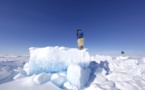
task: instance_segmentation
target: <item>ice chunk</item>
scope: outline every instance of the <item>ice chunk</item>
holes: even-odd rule
[[[137,66],[131,66],[133,67],[129,70],[129,74],[133,76],[137,76],[141,77],[141,71],[139,67],[140,66],[135,65]]]
[[[33,47],[29,49],[30,51],[30,55],[29,64],[30,74],[38,74],[42,72],[56,72],[66,70],[69,65],[72,64],[79,64],[80,66],[85,68],[89,66],[88,65],[90,61],[90,56],[86,49],[82,50],[79,50],[75,48],[57,47],[59,46],[55,47],[49,47],[39,48],[35,48]]]
[[[100,74],[104,76],[107,75],[107,71],[104,69],[100,67],[98,67],[95,72],[95,74]]]
[[[132,68],[132,66],[135,66],[139,64],[139,61],[134,59],[128,59],[126,60],[119,60],[109,61],[109,63],[110,71],[114,71],[125,72],[129,72],[130,68]]]
[[[61,87],[62,87],[62,86],[66,81],[66,77],[63,76],[57,73],[55,74],[53,74],[51,78],[51,82],[55,84],[56,86]]]
[[[13,78],[14,80],[26,77],[24,74],[18,73],[20,74],[18,74],[14,77]]]
[[[119,72],[114,72],[108,75],[107,76],[108,81],[109,80],[116,81],[121,81],[119,82],[125,81],[129,81],[133,79],[133,77],[127,73]]]
[[[24,75],[26,75],[26,73],[23,68],[19,67],[16,68],[18,69],[14,69],[14,71]]]
[[[9,70],[11,71],[9,71],[4,67],[0,69],[0,83],[3,83],[1,81],[6,79],[7,78],[11,77],[13,72],[14,71]]]
[[[29,63],[25,63],[25,66],[24,64],[23,69],[26,73],[26,75],[29,75],[30,74],[29,67]]]
[[[100,63],[100,67],[104,69],[106,73],[104,73],[104,75],[107,74],[105,75],[109,74],[110,69],[109,68],[109,62],[107,61],[101,61]]]
[[[42,74],[36,75],[33,79],[33,81],[38,84],[42,84],[48,82],[50,80],[51,76],[51,74],[47,73],[40,73]]]
[[[134,59],[129,59],[123,62],[123,63],[125,67],[127,67],[137,65],[139,64],[139,61]]]
[[[64,89],[67,90],[65,89],[69,90],[73,90],[73,86],[69,83],[71,82],[65,82],[63,86]]]
[[[21,79],[12,81],[7,83],[1,84],[0,85],[0,90],[63,90],[61,89],[51,82],[47,82],[43,84],[40,85],[35,83],[33,80],[34,77],[33,76],[31,77],[32,76]]]
[[[142,73],[142,78],[145,79],[145,72]]]
[[[96,61],[91,61],[89,65],[89,67],[91,70],[91,77],[94,73],[99,74],[105,75],[109,74],[110,69],[109,68],[109,62],[107,61],[101,61],[99,65]]]
[[[106,84],[112,87],[115,87],[115,82],[111,81],[107,81],[109,82],[106,82]]]
[[[112,57],[111,56],[99,55],[95,55],[97,56],[92,56],[91,59],[93,61],[97,61],[95,62],[100,63],[100,61],[112,60]]]
[[[84,89],[85,90],[121,90],[116,88],[117,87],[112,87],[106,84],[101,84],[97,85],[99,84],[95,84],[91,85],[91,86]]]
[[[141,63],[145,63],[145,57],[140,60]]]
[[[129,56],[120,56],[115,59],[119,60],[124,60],[129,59]]]
[[[67,77],[68,81],[73,85],[76,86],[80,89],[84,87],[87,83],[89,79],[90,75],[90,69],[84,69],[78,65],[74,64],[73,64],[69,66],[67,72]]]
[[[108,81],[107,78],[106,79],[103,75],[99,74],[97,75],[96,76],[96,77],[93,82],[93,84],[97,84],[95,83],[100,84],[107,82]]]

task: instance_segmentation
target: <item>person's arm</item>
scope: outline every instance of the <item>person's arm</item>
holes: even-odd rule
[[[76,33],[76,38],[78,35],[78,30]]]

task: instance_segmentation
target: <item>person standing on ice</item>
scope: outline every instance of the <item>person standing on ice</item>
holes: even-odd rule
[[[84,47],[84,35],[81,29],[77,29],[76,35],[77,37],[78,46],[81,51]]]
[[[121,52],[123,58],[125,56],[124,53],[124,51]]]

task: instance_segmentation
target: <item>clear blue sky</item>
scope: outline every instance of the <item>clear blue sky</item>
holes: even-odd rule
[[[76,29],[79,28],[83,30],[85,38],[85,47],[88,48],[91,54],[120,55],[121,50],[123,50],[129,55],[145,55],[145,0],[0,0],[0,54],[29,54],[28,47],[34,47],[57,46],[63,46],[73,48],[77,48],[76,35]]]

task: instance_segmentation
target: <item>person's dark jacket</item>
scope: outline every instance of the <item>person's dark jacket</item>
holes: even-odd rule
[[[121,53],[122,54],[124,54],[123,50]]]
[[[77,39],[83,38],[83,36],[84,36],[82,31],[77,31]]]

